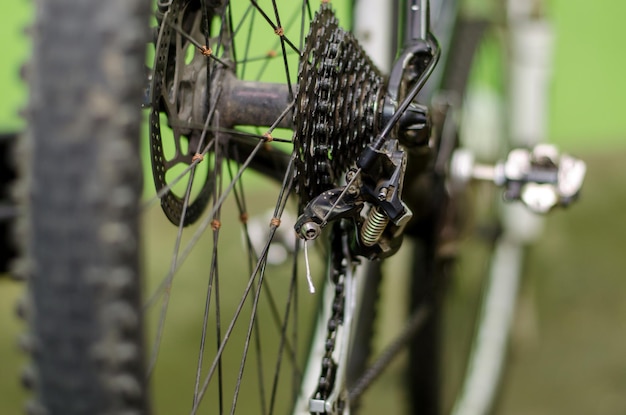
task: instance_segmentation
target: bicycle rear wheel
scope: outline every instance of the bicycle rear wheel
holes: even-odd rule
[[[36,388],[36,400],[29,406],[34,413],[63,414],[111,414],[150,413],[152,406],[165,413],[200,412],[307,413],[309,395],[331,383],[340,383],[339,394],[346,395],[344,359],[349,345],[349,328],[326,329],[330,319],[344,327],[350,315],[332,308],[352,299],[341,294],[343,280],[350,281],[357,265],[347,254],[339,230],[324,238],[335,247],[320,246],[306,265],[285,212],[297,210],[297,201],[289,202],[294,174],[291,133],[288,128],[296,92],[292,85],[298,80],[298,64],[313,13],[309,2],[255,2],[231,8],[229,2],[175,0],[157,3],[156,18],[159,25],[150,93],[142,102],[150,104],[150,155],[138,147],[148,12],[145,2],[116,2],[96,5],[75,0],[40,0],[34,40],[35,49],[30,76],[29,143],[24,146],[24,185],[28,186],[23,240],[29,291],[27,305],[32,336],[26,344],[35,365],[25,373],[26,383]],[[321,358],[307,367],[307,354],[320,346],[343,366],[328,379],[323,374],[330,362]],[[331,297],[319,301],[306,293],[305,268],[312,268],[318,292],[331,280]],[[150,160],[157,194],[143,189],[141,159]],[[355,96],[344,104],[358,116],[360,97]],[[323,332],[318,345],[308,346],[312,331]],[[301,381],[312,378],[318,385],[301,391]],[[320,307],[325,315],[316,325],[310,321]],[[168,227],[155,204],[156,199],[173,227]],[[327,339],[332,338],[336,345],[329,353]],[[324,186],[339,184],[337,177]],[[309,188],[299,188],[301,198]]]

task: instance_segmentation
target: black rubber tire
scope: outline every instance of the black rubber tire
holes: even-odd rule
[[[437,252],[440,233],[445,223],[451,217],[446,217],[449,203],[445,189],[445,178],[433,173],[429,180],[434,191],[429,195],[430,213],[414,225],[416,241],[413,256],[413,276],[410,294],[410,305],[413,310],[426,304],[430,311],[423,327],[411,342],[407,375],[408,395],[410,403],[411,413],[423,415],[440,415],[443,411],[441,399],[443,377],[441,371],[442,300],[452,271],[453,258],[443,257]],[[475,54],[489,25],[485,20],[461,20],[456,23],[444,72],[440,89],[449,92],[462,99],[467,86]]]
[[[30,93],[28,112],[28,131],[22,147],[23,166],[21,187],[27,214],[22,218],[20,239],[24,252],[21,270],[28,280],[30,340],[27,347],[32,353],[34,368],[25,372],[26,383],[34,385],[35,399],[28,404],[29,413],[55,415],[102,414],[113,415],[149,413],[143,360],[140,297],[138,202],[142,189],[142,174],[139,153],[140,108],[150,2],[142,0],[115,0],[102,2],[79,0],[40,0],[35,3],[37,14],[33,35],[34,54],[28,70]]]

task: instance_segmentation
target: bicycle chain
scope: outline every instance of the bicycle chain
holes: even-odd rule
[[[375,135],[378,125],[378,114],[384,95],[384,79],[352,34],[341,29],[329,5],[323,4],[312,20],[301,59],[299,73],[299,86],[293,116],[294,126],[295,176],[296,191],[300,197],[301,207],[324,191],[338,186],[343,174],[356,163],[358,156]]]
[[[325,401],[329,398],[334,386],[338,367],[332,356],[335,349],[337,332],[340,325],[343,324],[344,318],[345,299],[344,284],[348,266],[350,266],[349,261],[345,261],[346,255],[344,255],[343,242],[337,238],[330,242],[335,245],[331,251],[333,253],[331,257],[332,271],[331,279],[335,287],[334,297],[332,303],[332,313],[327,323],[327,335],[325,343],[325,353],[322,359],[321,366],[321,372],[317,387],[313,399],[321,401]],[[340,414],[342,408],[337,408]],[[340,233],[334,235],[340,235]]]

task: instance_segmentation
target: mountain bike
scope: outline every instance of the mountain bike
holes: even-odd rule
[[[406,386],[414,412],[440,413],[442,299],[464,234],[477,234],[493,263],[493,276],[511,268],[517,276],[521,244],[499,211],[500,196],[540,213],[575,201],[584,178],[585,164],[546,145],[500,150],[503,162],[481,154],[462,132],[479,130],[465,115],[474,56],[488,32],[499,42],[494,22],[464,20],[455,1],[360,2],[343,6],[354,18],[354,33],[343,29],[330,2],[193,0],[141,1],[88,2],[72,0],[42,0],[37,3],[33,58],[29,68],[30,98],[27,135],[21,141],[22,174],[16,190],[24,205],[17,233],[24,253],[15,270],[28,280],[28,293],[18,308],[31,327],[22,344],[34,359],[23,380],[36,391],[28,411],[41,414],[222,413],[347,413],[368,410],[363,394],[401,348],[410,349]],[[410,308],[400,334],[380,356],[371,357],[379,284],[395,277],[383,261],[398,252],[405,239],[411,240],[407,295]],[[466,380],[454,413],[486,413],[496,392],[476,400],[471,392],[484,371],[485,333],[498,333],[496,366],[501,364],[510,317],[493,326],[489,316],[509,314],[516,292],[510,289],[505,314],[492,302],[503,297],[486,283],[485,301]],[[507,140],[492,127],[476,134],[506,144]],[[500,369],[496,369],[480,392],[497,388]],[[363,45],[383,39],[383,47],[367,53]],[[142,134],[142,107],[146,108],[147,131]]]

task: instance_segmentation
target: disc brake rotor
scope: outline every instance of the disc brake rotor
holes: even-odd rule
[[[181,167],[189,166],[200,142],[201,129],[186,126],[191,119],[205,119],[208,112],[206,101],[207,80],[206,71],[207,60],[195,46],[174,28],[178,28],[201,44],[205,43],[202,30],[203,14],[199,1],[186,2],[174,0],[164,14],[156,47],[151,90],[152,94],[151,112],[149,117],[151,160],[155,187],[158,192],[172,185],[168,181],[168,171],[182,171]],[[194,182],[204,182],[193,200],[189,200],[185,209],[185,200],[170,189],[161,197],[161,206],[168,219],[175,225],[179,224],[184,213],[183,225],[188,225],[196,221],[205,209],[211,196],[213,187],[212,168],[206,168],[206,177],[196,177]],[[163,136],[161,130],[161,114],[166,115],[172,133]],[[173,148],[174,155],[168,158],[163,148]],[[190,52],[189,48],[193,49],[193,58],[189,61]],[[208,134],[203,143],[208,143],[210,138]]]

